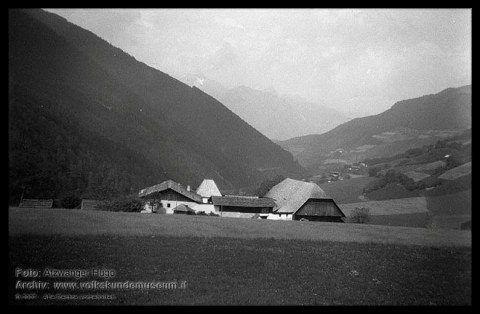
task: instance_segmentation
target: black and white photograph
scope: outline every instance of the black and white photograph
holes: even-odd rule
[[[15,307],[34,306],[316,306],[472,306],[472,8],[8,8],[8,304]]]

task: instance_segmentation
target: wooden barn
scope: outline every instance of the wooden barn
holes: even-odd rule
[[[22,198],[19,205],[20,208],[36,208],[47,209],[52,208],[53,204],[53,199],[24,199]]]
[[[212,202],[215,207],[215,211],[223,217],[250,218],[257,214],[262,218],[267,218],[268,215],[273,212],[275,205],[273,199],[248,196],[231,196],[212,196]]]
[[[326,193],[315,183],[295,180],[288,178],[271,188],[265,196],[274,200],[276,204],[272,215],[269,215],[269,219],[301,220],[334,222],[343,222],[345,215],[332,198],[328,197]]]

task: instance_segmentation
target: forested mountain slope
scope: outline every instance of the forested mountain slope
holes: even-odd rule
[[[303,169],[295,162],[290,154],[264,136],[212,97],[136,60],[121,50],[114,47],[92,33],[70,23],[57,15],[38,10],[9,10],[9,131],[10,199],[18,198],[23,190],[28,197],[57,197],[62,194],[74,192],[84,197],[100,198],[128,192],[169,179],[196,186],[205,178],[213,178],[221,188],[228,188],[255,185],[274,173],[297,177],[303,175]],[[262,169],[273,169],[267,173]]]

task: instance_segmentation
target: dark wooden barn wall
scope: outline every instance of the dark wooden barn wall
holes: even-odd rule
[[[296,212],[294,216],[301,217],[305,216],[328,217],[342,217],[343,215],[333,201],[334,200],[309,200]]]

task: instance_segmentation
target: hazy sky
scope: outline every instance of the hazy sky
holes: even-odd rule
[[[50,9],[55,13],[84,28],[89,30],[143,62],[177,78],[184,75],[200,73],[227,86],[243,85],[259,89],[273,88],[280,93],[301,96],[309,100],[347,112],[353,117],[384,111],[400,100],[438,92],[446,88],[471,84],[471,10],[443,9],[410,10],[404,9],[387,10],[383,9],[352,10],[348,9],[187,9],[115,9],[74,9]]]

